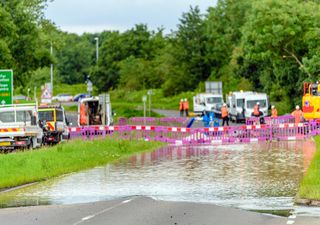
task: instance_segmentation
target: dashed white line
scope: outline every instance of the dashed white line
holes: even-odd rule
[[[291,215],[287,218],[292,219],[296,219],[296,215]]]
[[[135,199],[133,198],[134,199],[129,199],[121,202],[111,207],[107,208],[92,215],[87,215],[89,216],[84,217],[79,221],[73,224],[74,225],[78,225],[97,216],[102,214],[106,212],[116,208],[124,204],[125,204],[130,202]]]
[[[82,221],[88,220],[94,217],[94,215],[90,215],[81,219],[83,220]]]
[[[288,220],[287,223],[289,225],[291,225],[295,223],[296,222],[292,220]]]

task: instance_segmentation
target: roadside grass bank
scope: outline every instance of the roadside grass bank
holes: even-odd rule
[[[109,163],[117,160],[121,158],[125,158],[136,153],[155,150],[166,145],[164,143],[152,142],[146,142],[142,140],[116,140],[109,138],[97,139],[93,141],[75,140],[60,144],[55,146],[32,151],[20,152],[9,154],[0,154],[0,190],[18,186],[34,182],[41,181],[54,177],[65,174],[91,168]]]
[[[316,136],[315,138],[317,149],[317,150],[305,176],[300,184],[296,202],[298,203],[305,204],[312,204],[312,200],[316,200],[315,202],[317,205],[316,201],[320,201],[320,136]]]

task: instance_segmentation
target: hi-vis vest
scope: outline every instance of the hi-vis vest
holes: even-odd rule
[[[223,118],[228,116],[228,111],[227,107],[223,106],[221,109],[221,117]]]

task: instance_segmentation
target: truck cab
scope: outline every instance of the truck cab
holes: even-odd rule
[[[67,121],[64,108],[61,106],[56,106],[40,105],[38,109],[39,119],[40,122],[43,127],[45,140],[43,141],[47,144],[55,144],[60,142],[61,141],[68,140],[69,138],[68,122]]]
[[[36,148],[42,146],[43,133],[38,120],[37,108],[37,104],[19,104],[15,105],[6,105],[0,106],[0,150],[12,150],[18,148]]]
[[[199,94],[193,97],[193,101],[194,111],[195,114],[200,114],[204,111],[213,111],[215,108],[216,110],[217,105],[222,105],[223,103],[223,96],[220,94],[202,93]]]

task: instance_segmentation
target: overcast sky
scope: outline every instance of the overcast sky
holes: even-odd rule
[[[49,4],[46,13],[46,17],[51,20],[61,29],[65,31],[81,34],[84,32],[99,32],[105,30],[117,30],[124,31],[131,28],[136,24],[141,23],[147,24],[150,29],[155,29],[161,27],[165,27],[166,31],[175,30],[183,12],[189,11],[190,5],[194,6],[198,5],[202,13],[205,13],[209,6],[214,6],[217,0],[55,0]]]

